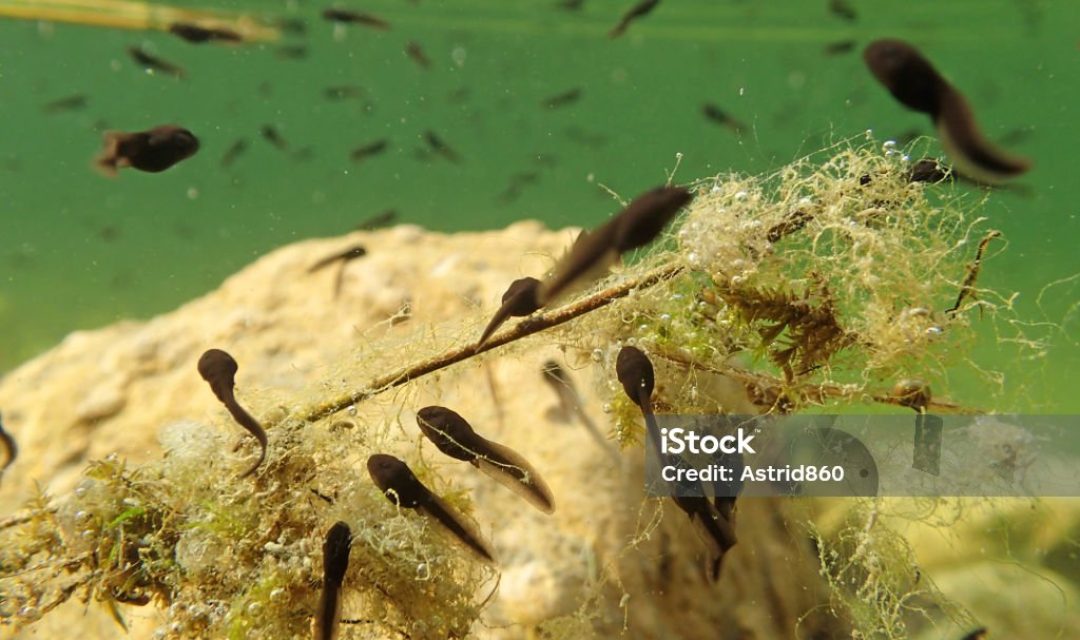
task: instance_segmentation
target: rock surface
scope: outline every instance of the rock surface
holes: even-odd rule
[[[300,391],[332,379],[342,358],[381,336],[406,336],[462,314],[475,315],[477,333],[510,281],[526,275],[541,276],[577,233],[574,229],[550,231],[531,221],[494,232],[440,235],[409,226],[295,244],[270,253],[228,279],[216,291],[147,322],[127,322],[70,335],[60,345],[0,379],[0,408],[22,451],[0,487],[0,514],[11,513],[31,494],[36,481],[53,496],[72,490],[87,462],[115,452],[135,465],[163,455],[158,436],[163,427],[182,422],[225,425],[220,407],[194,369],[201,351],[214,346],[231,352],[240,364],[236,395],[248,406],[272,412],[261,400],[284,390]],[[439,466],[485,508],[476,517],[496,548],[502,573],[500,588],[473,633],[484,638],[524,638],[535,625],[562,616],[586,617],[599,638],[623,633],[634,638],[790,637],[798,628],[805,638],[822,625],[800,615],[822,601],[806,536],[786,526],[779,503],[757,500],[740,508],[739,535],[745,541],[728,554],[720,586],[703,580],[702,543],[679,511],[643,497],[639,448],[623,452],[621,469],[574,420],[559,419],[556,394],[540,381],[541,362],[553,358],[565,363],[567,357],[552,344],[524,355],[486,357],[458,368],[432,398],[467,415],[490,437],[526,454],[551,486],[559,509],[550,518],[527,506],[465,464]],[[77,627],[88,637],[116,637],[119,631],[102,607],[71,601],[27,631],[27,637],[51,637]],[[602,430],[607,428],[597,366],[576,370],[569,366],[588,412]],[[368,255],[345,265],[340,297],[334,298],[335,266],[308,274],[310,264],[359,242],[368,248]],[[125,610],[133,637],[149,637],[162,616],[146,607]],[[404,407],[400,425],[415,436],[412,406]],[[237,429],[225,437],[236,442],[247,436]],[[646,526],[662,511],[664,520],[651,529]]]

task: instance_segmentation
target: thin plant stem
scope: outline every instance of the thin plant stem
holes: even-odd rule
[[[480,346],[472,343],[457,347],[416,363],[408,365],[372,381],[365,387],[315,406],[302,419],[308,423],[317,421],[381,393],[486,352],[565,323],[606,306],[636,290],[646,289],[674,277],[686,268],[680,263],[663,265],[634,279],[628,280],[588,296],[568,305],[527,318],[502,333],[497,334]]]

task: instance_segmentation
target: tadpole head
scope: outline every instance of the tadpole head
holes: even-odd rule
[[[473,461],[477,456],[477,451],[473,449],[478,439],[477,435],[469,423],[459,414],[445,407],[437,406],[429,406],[421,409],[417,412],[417,424],[422,432],[441,452],[455,459],[466,461]]]
[[[230,392],[235,383],[235,375],[238,370],[238,365],[234,358],[225,351],[216,348],[205,351],[200,358],[197,365],[198,370],[202,378],[208,383],[215,394],[222,402],[226,401],[223,394]]]
[[[426,488],[416,477],[406,463],[395,457],[387,454],[373,454],[367,461],[368,472],[375,485],[383,492],[387,499],[403,508],[415,509],[425,502],[428,492]]]
[[[655,382],[654,370],[651,361],[641,350],[631,346],[625,346],[619,352],[616,363],[616,374],[627,396],[636,404],[645,411],[647,407],[641,407],[642,398],[649,398],[652,394]]]
[[[947,84],[930,63],[914,46],[897,39],[880,39],[869,44],[863,52],[864,62],[875,77],[897,100],[909,108],[927,114],[936,120],[942,98],[949,89]]]
[[[537,278],[525,277],[513,281],[504,293],[501,299],[503,306],[507,308],[511,316],[519,317],[529,315],[539,309],[539,304],[537,300],[537,292],[540,282]]]
[[[348,568],[349,557],[351,546],[351,530],[346,523],[338,521],[328,531],[323,546],[325,582],[329,585],[340,585]]]

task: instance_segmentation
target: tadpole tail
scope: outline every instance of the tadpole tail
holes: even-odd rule
[[[946,89],[941,99],[941,107],[935,123],[942,146],[952,160],[960,175],[986,185],[994,185],[1023,174],[1031,168],[1032,163],[1028,158],[1008,153],[987,140],[979,128],[971,108],[964,96],[951,87]]]
[[[477,347],[482,346],[491,336],[511,315],[512,308],[514,301],[510,300],[501,305],[489,322],[477,343]]]
[[[268,442],[266,434],[264,430],[257,420],[253,417],[231,397],[229,402],[225,402],[225,406],[236,422],[257,439],[260,445],[260,456],[253,466],[240,476],[241,479],[252,475],[265,460],[267,450]]]
[[[492,566],[496,565],[495,557],[488,543],[484,541],[477,529],[462,516],[435,494],[430,494],[417,508],[423,515],[432,519],[481,560]]]
[[[340,603],[340,585],[326,584],[321,593],[316,622],[316,640],[335,640],[338,635],[341,604]]]
[[[476,457],[473,462],[480,470],[524,499],[537,509],[547,514],[553,513],[555,509],[554,499],[549,487],[534,468],[521,455],[509,448],[487,439],[484,452]]]

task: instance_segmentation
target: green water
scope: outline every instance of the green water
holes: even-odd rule
[[[903,110],[869,75],[858,53],[877,36],[900,37],[914,42],[968,95],[987,134],[1037,161],[1034,171],[1022,180],[1031,193],[997,192],[983,211],[1008,239],[1008,250],[985,265],[981,285],[1021,292],[1015,303],[1021,318],[1064,325],[1063,331],[1036,324],[1028,333],[1048,342],[1045,358],[1023,359],[1011,344],[997,345],[990,328],[975,357],[984,368],[1006,370],[1006,408],[1055,412],[1080,411],[1075,379],[1080,366],[1080,276],[1035,298],[1047,284],[1079,273],[1076,165],[1080,3],[991,0],[852,2],[859,18],[853,23],[829,14],[825,2],[668,0],[616,42],[605,37],[628,0],[586,0],[580,13],[555,9],[555,3],[502,0],[372,0],[351,5],[387,19],[391,31],[336,27],[317,17],[326,5],[308,2],[227,2],[202,5],[305,19],[308,33],[285,41],[309,47],[303,60],[280,59],[275,45],[195,46],[165,34],[0,19],[0,371],[49,348],[70,331],[159,314],[215,287],[223,278],[270,249],[299,239],[340,234],[387,208],[397,209],[402,220],[443,231],[494,228],[525,217],[555,225],[592,225],[618,208],[600,183],[627,197],[660,183],[683,154],[677,178],[685,180],[728,171],[763,172],[834,140],[872,129],[881,140],[913,130],[931,134],[926,117]],[[125,171],[110,181],[89,168],[104,128],[138,130],[165,123],[180,123],[201,137],[200,154],[161,175]],[[187,80],[147,74],[128,59],[124,48],[136,44],[188,69]],[[416,157],[430,128],[462,156],[462,163]],[[701,117],[702,103],[714,102],[750,127],[742,137]],[[389,151],[358,166],[348,160],[351,148],[382,138],[390,140]],[[258,135],[261,125],[274,124],[293,151],[310,147],[309,159],[277,150]],[[362,85],[368,100],[327,101],[321,92],[331,85]],[[42,105],[79,92],[89,97],[83,110],[45,114]],[[583,90],[579,102],[554,111],[540,107],[540,101],[575,87]],[[402,53],[407,41],[419,42],[434,65],[426,72]],[[227,148],[243,136],[249,149],[227,170],[219,163]],[[536,173],[516,199],[501,196],[516,173]],[[850,54],[824,55],[825,44],[850,38],[857,44]],[[982,393],[975,380],[958,379],[955,393],[970,400]]]

